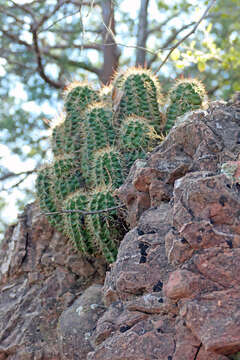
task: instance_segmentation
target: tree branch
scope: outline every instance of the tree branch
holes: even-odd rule
[[[68,60],[68,64],[78,68],[81,68],[90,72],[94,73],[98,76],[100,76],[101,70],[93,66],[92,64],[84,62],[72,60]],[[60,63],[61,59],[61,58],[56,55],[50,53],[50,51],[43,50],[42,52],[45,56],[50,58],[53,59],[59,63]],[[64,84],[63,86],[65,86]]]
[[[23,175],[27,175],[27,176],[37,171],[38,167],[38,166],[34,168],[34,169],[26,171],[23,171],[19,173],[9,172],[6,173],[0,177],[0,181],[4,181],[11,178],[16,177]]]
[[[39,30],[42,25],[58,11],[61,7],[62,6],[66,3],[68,3],[68,1],[64,0],[58,0],[57,3],[53,9],[53,10],[47,13],[43,16],[42,17],[40,21],[38,21],[36,28]]]
[[[136,59],[135,66],[139,65],[143,66],[145,65],[146,55],[146,51],[142,49],[147,47],[146,46],[147,35],[148,23],[148,16],[147,14],[148,10],[149,0],[141,0],[141,3],[139,15],[139,20],[137,34],[137,44]]]
[[[49,78],[46,74],[42,63],[42,59],[40,49],[38,44],[37,27],[33,25],[32,25],[31,29],[33,42],[34,50],[36,55],[37,63],[37,71],[44,81],[53,87],[57,89],[62,89],[65,85],[65,84],[61,82],[57,82]]]
[[[116,206],[113,207],[100,210],[92,211],[74,210],[62,210],[54,212],[41,213],[44,215],[52,215],[68,213],[79,213],[85,215],[92,215],[101,213],[108,212],[121,208],[126,207],[127,206],[123,204]]]
[[[181,32],[194,25],[197,22],[193,22],[183,26],[178,30],[173,29],[172,33],[169,37],[165,42],[162,47],[163,48],[158,49],[154,55],[148,62],[147,67],[150,68],[153,62],[157,59],[159,52],[167,48],[177,37]]]
[[[155,27],[148,30],[147,32],[147,36],[148,36],[158,31],[161,31],[164,26],[170,21],[176,17],[180,16],[179,15],[179,12],[176,13],[168,17],[160,24]]]
[[[10,32],[5,30],[1,28],[1,30],[0,31],[7,37],[13,41],[19,44],[19,45],[23,45],[27,47],[29,50],[33,50],[32,47],[32,45],[23,40],[22,40]]]
[[[15,7],[20,9],[24,11],[26,13],[30,15],[31,15],[32,18],[35,19],[35,13],[30,9],[32,8],[30,8],[24,4],[21,5],[12,0],[9,0]]]
[[[102,46],[101,44],[93,43],[93,44],[91,43],[87,44],[79,45],[73,43],[73,44],[70,45],[71,48],[80,49],[92,49],[100,51],[102,50]],[[69,44],[65,45],[55,45],[45,49],[42,49],[42,52],[45,53],[48,51],[50,51],[56,49],[69,49]]]
[[[211,0],[205,11],[202,16],[191,31],[187,34],[172,47],[167,55],[158,68],[156,72],[156,73],[160,71],[160,70],[167,61],[172,53],[178,46],[195,32],[201,22],[207,15],[209,11],[216,1],[217,0]]]

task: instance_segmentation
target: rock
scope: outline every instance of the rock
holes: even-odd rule
[[[169,330],[171,329],[166,321],[159,322],[153,318],[140,321],[132,327],[125,328],[119,331],[117,336],[110,337],[95,350],[95,352],[89,353],[87,360],[97,359],[102,360],[134,360],[138,359],[140,360],[157,359],[161,360],[168,359],[174,351],[174,347],[175,347],[173,335]],[[162,324],[163,329],[160,328]]]
[[[62,357],[57,338],[57,329],[59,317],[91,283],[103,283],[106,264],[101,259],[93,261],[88,260],[75,252],[63,236],[50,227],[45,217],[41,215],[37,204],[28,205],[23,215],[19,216],[19,222],[7,231],[6,236],[1,245],[0,258],[1,267],[0,276],[0,359],[15,360],[31,360],[35,359],[48,360],[56,360]],[[68,359],[74,358],[69,356]]]
[[[94,349],[90,341],[94,329],[95,329],[97,321],[104,311],[105,307],[103,305],[101,287],[100,285],[92,285],[84,291],[82,295],[76,299],[72,305],[61,314],[58,324],[58,336],[62,358],[63,360],[74,359],[76,358],[82,360],[86,359],[87,354]]]
[[[95,350],[88,354],[88,360],[109,359],[115,360],[132,359],[150,360],[154,359],[165,360],[226,360],[231,353],[233,359],[240,349],[240,337],[238,301],[240,295],[239,276],[240,229],[239,225],[240,205],[238,178],[240,143],[237,136],[240,132],[239,113],[240,101],[232,101],[228,103],[216,102],[210,105],[208,111],[193,112],[186,121],[173,128],[164,142],[151,153],[146,160],[134,164],[126,181],[117,192],[128,208],[129,220],[132,229],[121,242],[116,263],[112,265],[111,271],[107,273],[104,286],[104,299],[108,309],[98,322],[96,327]],[[228,167],[221,166],[228,162],[234,170],[229,178]],[[122,319],[120,328],[117,324],[117,319]]]

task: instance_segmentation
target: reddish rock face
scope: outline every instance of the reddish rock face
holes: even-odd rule
[[[139,359],[144,360],[223,360],[240,351],[240,314],[239,309],[240,287],[240,235],[239,231],[240,207],[239,185],[236,181],[238,170],[240,147],[237,135],[240,131],[239,117],[240,111],[239,102],[234,102],[228,104],[221,102],[212,103],[207,112],[195,112],[188,120],[172,130],[164,142],[150,154],[147,160],[138,162],[133,166],[125,184],[118,191],[119,197],[127,205],[131,230],[125,237],[120,246],[117,260],[106,277],[104,288],[104,298],[108,309],[98,323],[96,331],[96,349],[87,356],[89,360],[98,360],[102,359],[121,360]],[[234,182],[221,170],[222,164],[228,162],[235,164]],[[118,328],[117,318],[125,319]],[[118,315],[113,311],[117,303]],[[131,313],[135,320],[131,322]]]
[[[237,359],[240,349],[240,198],[239,194],[240,114],[239,96],[233,101],[211,103],[208,110],[195,112],[183,123],[172,129],[166,139],[143,161],[137,161],[133,166],[125,183],[118,191],[119,197],[127,205],[129,222],[132,229],[121,242],[117,260],[107,273],[103,289],[103,304],[99,285],[94,289],[94,297],[91,289],[84,290],[94,282],[102,283],[105,267],[100,258],[90,261],[71,251],[69,246],[61,236],[50,228],[43,217],[38,217],[36,207],[29,206],[18,225],[9,230],[1,250],[0,345],[0,359],[16,360],[27,359],[53,360],[57,359],[120,360],[217,360]]]
[[[19,223],[9,229],[4,240],[1,245],[0,260],[0,359],[15,360],[57,360],[61,358],[61,347],[59,346],[57,329],[60,316],[72,303],[93,281],[99,283],[103,281],[105,270],[105,265],[101,259],[92,263],[77,254],[62,236],[51,228],[45,218],[40,212],[35,203],[27,207],[23,215],[19,217]],[[75,344],[76,349],[81,350],[81,343]],[[89,347],[89,351],[93,348]]]

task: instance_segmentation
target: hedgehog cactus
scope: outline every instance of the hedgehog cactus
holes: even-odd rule
[[[160,85],[158,79],[148,70],[140,68],[129,68],[125,74],[118,76],[115,81],[116,85],[114,94],[116,98],[120,97],[118,118],[121,122],[126,116],[134,115],[145,118],[149,124],[155,127],[155,130],[160,131],[160,126],[162,122],[162,117],[159,111],[159,101],[161,96],[160,91]],[[120,90],[120,96],[117,94]]]
[[[52,164],[39,171],[36,186],[40,205],[44,212],[53,214],[48,216],[50,223],[69,238],[76,248],[87,256],[96,256],[103,255],[108,263],[112,263],[116,258],[118,245],[124,233],[122,220],[117,210],[104,211],[119,204],[113,194],[118,187],[123,183],[124,177],[132,164],[137,158],[142,158],[158,143],[160,138],[159,134],[163,126],[162,115],[159,111],[159,105],[161,101],[160,88],[157,78],[148,70],[139,68],[131,68],[125,72],[116,75],[111,85],[98,92],[94,90],[87,84],[74,83],[68,87],[65,99],[65,117],[53,128],[51,141],[54,157]],[[170,94],[170,102],[167,113],[168,118],[167,127],[171,126],[176,117],[187,111],[201,106],[205,95],[203,88],[195,81],[182,81],[177,84]],[[70,210],[62,214],[61,210]]]
[[[147,151],[149,151],[156,145],[160,138],[153,127],[147,123],[145,118],[141,118],[136,116],[130,116],[125,118],[121,125],[120,130],[119,143],[119,147],[122,151],[127,161],[127,169],[129,169],[134,161],[140,158],[144,158]]]
[[[106,107],[105,107],[103,103],[97,103],[90,106],[86,112],[82,124],[82,132],[83,142],[81,152],[81,165],[82,173],[88,185],[91,186],[91,174],[92,164],[94,160],[95,152],[113,144],[115,139],[115,131],[113,127],[112,115],[112,111]]]
[[[36,187],[39,199],[41,209],[46,213],[51,212],[56,213],[58,210],[56,202],[56,197],[53,191],[52,186],[52,178],[51,167],[45,167],[39,171],[36,183]],[[57,229],[58,231],[63,232],[64,230],[64,226],[62,216],[59,214],[54,214],[50,216],[48,216],[49,223]]]
[[[103,213],[91,215],[88,218],[88,228],[92,231],[97,251],[103,254],[109,263],[113,262],[116,258],[118,245],[121,238],[123,234],[121,229],[119,219],[117,218],[116,209],[108,213]],[[96,211],[113,207],[117,204],[112,194],[112,189],[101,189],[93,194],[90,201],[90,211]]]
[[[65,232],[73,242],[77,248],[79,250],[86,255],[95,255],[103,254],[108,262],[110,263],[114,261],[116,257],[118,245],[120,239],[121,231],[118,230],[119,224],[115,210],[108,213],[95,213],[88,215],[80,214],[82,213],[73,212],[65,214]],[[110,190],[104,189],[106,190],[100,190],[92,194],[89,194],[79,191],[68,197],[64,204],[65,210],[79,210],[96,212],[103,209],[110,208],[116,205],[111,189]]]
[[[82,113],[88,105],[100,100],[100,98],[99,93],[91,88],[88,83],[83,83],[73,82],[73,83],[69,85],[66,89],[65,94],[65,106],[66,112],[72,115]]]
[[[166,115],[166,124],[164,129],[167,133],[171,129],[175,122],[177,118],[181,116],[190,111],[192,111],[203,107],[205,103],[207,98],[205,90],[201,82],[195,79],[184,79],[178,81],[169,93],[169,97]]]
[[[122,185],[124,180],[123,175],[123,165],[118,149],[113,147],[106,147],[96,152],[93,159],[92,166],[91,175],[92,183],[94,187],[107,185],[111,185],[113,189],[115,189]]]

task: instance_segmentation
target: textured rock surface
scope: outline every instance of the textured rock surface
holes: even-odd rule
[[[173,129],[163,143],[151,153],[145,162],[137,161],[132,168],[126,182],[119,190],[119,196],[128,208],[129,219],[132,229],[122,241],[116,262],[107,274],[104,287],[104,298],[108,309],[98,323],[95,333],[96,349],[87,355],[89,360],[109,359],[114,360],[130,360],[134,359],[149,360],[223,360],[240,350],[240,314],[239,309],[240,285],[240,228],[239,224],[240,210],[240,196],[238,180],[238,174],[240,146],[240,102],[236,96],[235,102],[213,102],[207,111],[199,111],[189,116],[188,120]],[[221,172],[222,164],[227,162],[236,170],[232,178]]]
[[[38,207],[33,204],[26,208],[17,225],[10,227],[1,246],[0,259],[0,350],[0,359],[15,360],[41,359],[56,360],[61,358],[61,351],[58,343],[57,328],[59,317],[88,286],[93,282],[102,283],[106,266],[99,260],[93,264],[72,251],[67,241],[51,228],[44,217],[40,215]]]
[[[240,99],[236,96],[234,101],[228,103],[220,102],[212,103],[207,111],[195,112],[184,122],[172,129],[166,140],[149,155],[146,161],[137,161],[132,168],[126,182],[119,190],[119,196],[127,205],[131,230],[121,242],[117,260],[106,274],[102,298],[100,285],[88,286],[103,283],[105,266],[100,259],[91,262],[74,253],[62,237],[50,227],[34,205],[28,207],[16,226],[10,228],[2,245],[0,256],[1,265],[0,302],[0,360],[54,360],[58,359],[119,360],[219,360],[236,359],[240,350],[240,312],[239,308],[240,288],[240,178]]]
[[[86,359],[87,354],[94,349],[90,341],[92,333],[96,326],[96,322],[103,312],[105,308],[102,301],[102,285],[93,285],[88,288],[85,291],[68,309],[63,312],[59,319],[58,330],[58,335],[61,351],[62,359],[66,360],[73,359],[77,359],[82,360]]]

